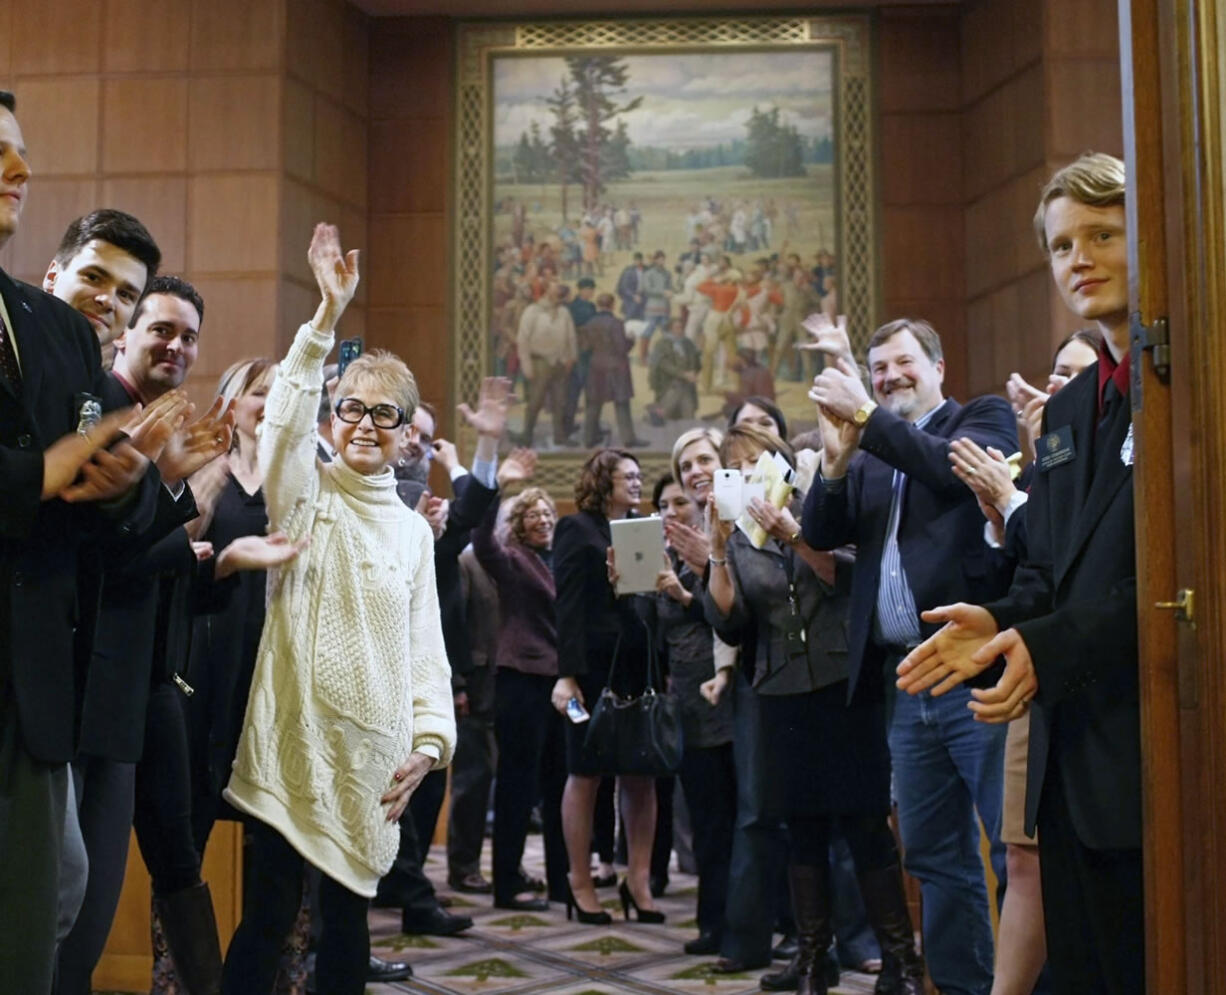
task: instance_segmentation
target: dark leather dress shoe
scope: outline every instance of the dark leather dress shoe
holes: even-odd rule
[[[458,877],[452,876],[448,878],[449,887],[458,892],[472,894],[488,894],[492,892],[492,884],[479,872],[474,872]]]
[[[443,936],[451,936],[473,927],[472,917],[461,915],[452,915],[436,905],[432,910],[424,913],[406,910],[402,916],[402,931],[409,934]]]
[[[371,954],[367,971],[366,982],[387,982],[405,980],[413,976],[412,966],[407,963],[395,961],[385,961]]]
[[[547,912],[550,906],[546,899],[538,897],[530,897],[524,898],[512,897],[502,900],[495,898],[493,906],[498,909],[526,912]]]
[[[697,938],[685,943],[683,948],[685,953],[689,955],[712,955],[718,953],[720,946],[720,937],[713,932],[701,932]]]
[[[769,960],[754,961],[723,957],[719,957],[710,968],[711,972],[717,974],[737,974],[759,970],[769,965]]]
[[[798,947],[798,941],[795,933],[786,933],[777,945],[772,948],[772,959],[779,961],[789,961],[796,956]]]

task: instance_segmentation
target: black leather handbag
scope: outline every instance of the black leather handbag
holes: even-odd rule
[[[584,741],[584,749],[601,771],[610,774],[665,776],[676,773],[681,764],[683,749],[680,703],[673,694],[656,690],[662,683],[654,640],[649,640],[647,685],[641,695],[623,698],[611,689],[621,643],[619,636],[610,668],[608,684],[602,691],[593,711]]]

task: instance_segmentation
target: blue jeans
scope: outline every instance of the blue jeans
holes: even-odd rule
[[[977,723],[966,705],[971,699],[968,689],[960,687],[942,696],[897,694],[888,735],[906,870],[922,884],[924,952],[932,979],[944,995],[989,995],[993,979],[994,951],[976,809],[991,843],[991,862],[1003,889],[1005,878],[1005,849],[999,838],[1003,785],[1003,755],[1006,726]]]
[[[766,779],[780,774],[769,772],[765,761],[759,698],[738,667],[734,681],[734,757],[737,803],[729,867],[725,926],[720,951],[722,956],[757,966],[769,964],[773,933],[779,910],[787,902],[783,873],[787,857],[787,839],[782,824],[766,815]]]

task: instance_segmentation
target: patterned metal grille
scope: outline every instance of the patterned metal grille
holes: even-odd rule
[[[837,61],[838,243],[835,247],[852,344],[861,354],[879,313],[877,270],[874,152],[869,20],[861,15],[809,18],[790,16],[572,21],[532,23],[467,23],[459,25],[453,194],[456,208],[453,220],[453,401],[475,401],[482,376],[491,368],[489,316],[492,163],[490,61],[493,56],[529,51],[593,49],[697,51],[750,46],[756,49],[820,43],[834,45]],[[584,453],[542,454],[535,481],[562,500],[570,500]],[[649,480],[668,469],[668,454],[641,454],[640,459]]]

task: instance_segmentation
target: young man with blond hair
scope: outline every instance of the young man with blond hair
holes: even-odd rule
[[[1141,778],[1133,479],[1134,437],[1128,400],[1130,365],[1124,163],[1109,155],[1086,154],[1054,175],[1043,191],[1035,218],[1036,232],[1063,300],[1080,318],[1095,321],[1105,340],[1097,362],[1048,401],[1038,448],[1038,470],[1026,508],[1028,554],[1007,597],[980,607],[960,603],[925,613],[925,620],[947,624],[899,665],[900,687],[913,693],[939,683],[948,688],[984,670],[1003,654],[1005,665],[996,686],[973,692],[971,708],[982,722],[1006,722],[1030,710],[1031,726],[1026,805],[1027,831],[1038,825],[1048,956],[1056,992],[1141,993],[1145,988],[1141,834]]]

